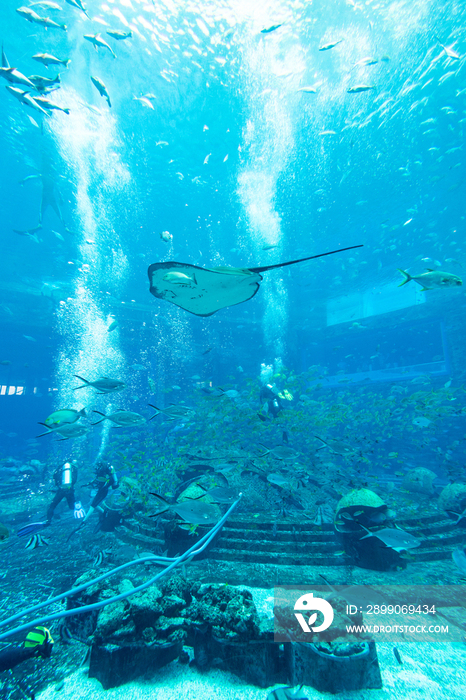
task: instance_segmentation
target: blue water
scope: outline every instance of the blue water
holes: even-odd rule
[[[428,268],[463,276],[465,259],[464,67],[466,52],[461,31],[466,18],[463,3],[396,2],[202,2],[139,0],[87,1],[89,17],[60,0],[61,10],[34,8],[39,14],[67,24],[67,32],[30,23],[16,12],[17,2],[3,0],[0,20],[3,46],[8,62],[25,75],[60,76],[60,88],[46,96],[70,113],[54,110],[49,117],[19,102],[4,89],[0,95],[0,238],[0,461],[17,466],[38,460],[48,468],[73,455],[90,465],[99,454],[116,455],[107,429],[96,428],[83,438],[61,442],[48,435],[35,441],[48,414],[59,408],[136,411],[149,418],[148,402],[159,407],[182,401],[194,407],[203,399],[200,386],[238,390],[249,403],[250,417],[260,409],[261,365],[301,377],[298,390],[322,404],[338,402],[338,392],[346,391],[344,400],[370,410],[371,396],[386,401],[395,382],[411,393],[423,389],[439,392],[451,379],[457,417],[464,404],[464,290],[460,287],[423,291],[414,281],[401,288],[400,268],[418,276]],[[358,245],[364,247],[268,272],[253,299],[202,319],[150,295],[146,268],[154,262],[179,261],[202,267],[258,267]],[[389,451],[404,449],[409,465],[435,468],[444,485],[449,481],[447,462],[464,463],[461,419],[442,418],[430,427],[424,463],[420,463],[410,433],[404,433],[394,419],[372,466],[376,474]],[[169,433],[165,423],[154,421],[135,433],[127,455],[153,440],[159,456],[189,444],[189,425]],[[92,381],[105,375],[126,382],[126,392],[99,397],[91,389],[75,392],[76,374]],[[373,425],[335,423],[328,434],[360,441],[381,432],[376,418]],[[42,66],[31,56],[45,52],[70,62],[68,69]],[[244,446],[259,435],[239,416],[235,435]],[[92,46],[83,36],[100,32],[115,52]],[[90,81],[91,74],[103,80],[111,100],[111,109]],[[104,32],[111,29],[132,30],[132,38],[116,42]],[[299,450],[312,426],[312,414],[293,441]],[[42,227],[31,235],[18,234],[38,227],[41,208],[45,206]],[[273,442],[278,435],[265,425],[265,436]],[[319,52],[319,47],[342,40],[336,47]],[[359,85],[370,90],[347,93]],[[260,30],[282,24],[267,34]]]
[[[455,42],[455,26],[446,5],[442,22],[438,7],[405,5],[397,12],[391,3],[365,7],[337,6],[323,10],[268,3],[253,11],[240,4],[207,4],[200,13],[194,8],[135,3],[90,8],[93,22],[72,6],[47,13],[68,23],[67,33],[26,22],[8,2],[3,13],[5,55],[23,74],[57,75],[30,58],[43,51],[71,61],[68,71],[59,66],[62,87],[48,96],[72,111],[45,117],[5,94],[0,106],[2,140],[2,288],[2,356],[13,364],[0,367],[2,384],[26,387],[22,397],[5,399],[4,434],[16,432],[19,437],[1,440],[5,454],[21,448],[34,431],[34,418],[48,415],[54,388],[71,398],[72,374],[107,374],[116,357],[120,374],[128,378],[128,365],[143,362],[161,389],[205,368],[215,383],[226,382],[226,373],[239,364],[251,376],[278,357],[299,372],[316,363],[327,343],[325,311],[328,299],[362,292],[398,280],[397,267],[420,273],[429,264],[459,274],[463,246],[460,194],[463,183],[461,61],[449,58],[434,38],[418,30],[434,13],[436,31],[447,45]],[[227,309],[208,319],[193,318],[149,297],[145,273],[149,263],[173,259],[200,265],[258,266],[361,243],[365,248],[267,274],[259,294],[247,304]],[[64,219],[48,206],[37,241],[12,232],[37,227],[42,187],[39,179],[19,183],[25,176],[44,173]],[[133,29],[133,38],[118,42],[108,38],[119,58],[103,47],[96,51],[82,36],[119,25]],[[432,313],[421,307],[422,317],[440,316],[462,300],[461,291],[430,292]],[[371,326],[382,324],[394,355],[401,354],[395,314],[373,317]],[[342,338],[339,363],[352,353],[358,331],[341,324]],[[106,85],[113,104],[111,111],[88,77],[97,73]],[[110,317],[118,319],[119,329],[107,336],[102,328]],[[354,85],[375,86],[372,91],[349,95],[345,90]],[[319,46],[343,38],[333,50],[318,52]],[[279,21],[284,25],[268,35],[259,31]],[[298,92],[300,86],[316,86],[316,94]],[[199,356],[205,347],[214,347],[205,363]],[[415,356],[399,358],[404,366],[417,363]],[[356,65],[365,57],[379,60],[375,65]],[[162,242],[161,231],[171,232],[173,243]],[[154,94],[147,106],[134,98]],[[363,345],[371,343],[372,327],[364,335]]]

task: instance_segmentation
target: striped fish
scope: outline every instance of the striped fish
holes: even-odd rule
[[[35,549],[41,546],[48,546],[48,541],[39,534],[35,534],[30,537],[25,547],[25,549]]]
[[[95,557],[93,564],[93,567],[96,568],[100,567],[105,561],[111,552],[110,548],[104,550],[100,550]]]

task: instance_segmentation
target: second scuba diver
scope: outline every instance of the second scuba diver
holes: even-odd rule
[[[102,461],[98,461],[95,466],[95,478],[88,484],[97,487],[97,492],[93,498],[88,511],[79,527],[74,530],[70,535],[68,539],[82,527],[93,512],[105,499],[108,494],[110,487],[115,490],[117,489],[119,484],[115,469],[112,464]]]
[[[44,627],[34,627],[27,635],[22,646],[15,645],[11,645],[0,651],[0,672],[8,670],[13,668],[20,663],[28,659],[39,656],[45,659],[51,656],[54,641],[48,629]]]

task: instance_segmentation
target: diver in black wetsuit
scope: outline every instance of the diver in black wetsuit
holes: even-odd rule
[[[276,418],[279,413],[284,408],[280,397],[278,393],[270,383],[262,386],[260,393],[260,401],[261,409],[265,410],[266,416],[270,416]]]
[[[95,478],[88,484],[99,488],[98,489],[91,503],[87,513],[78,527],[69,535],[68,540],[81,529],[89,517],[94,511],[105,499],[111,486],[113,490],[117,489],[119,484],[114,466],[104,461],[98,461],[95,466]]]
[[[34,657],[40,657],[46,659],[50,657],[52,652],[54,642],[48,629],[44,627],[35,627],[27,635],[23,645],[19,646],[12,645],[0,651],[0,672],[10,670],[22,662]]]
[[[51,524],[55,508],[64,497],[67,501],[69,508],[74,511],[74,517],[77,519],[84,519],[85,513],[80,501],[76,501],[74,489],[77,480],[78,474],[77,468],[74,462],[66,462],[56,470],[53,475],[53,479],[58,489],[54,497],[47,510],[47,525]]]
[[[111,486],[113,490],[117,489],[119,484],[115,469],[111,464],[101,461],[96,464],[95,480],[91,483],[99,488],[91,503],[91,508],[96,508],[106,497]]]
[[[108,494],[110,487],[114,490],[117,489],[119,484],[115,469],[112,464],[102,461],[96,462],[95,471],[95,477],[90,485],[99,488],[91,503],[87,514],[83,522],[85,522],[92,513],[104,500]]]

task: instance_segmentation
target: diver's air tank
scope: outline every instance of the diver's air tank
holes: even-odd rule
[[[61,482],[62,488],[69,488],[72,484],[72,471],[71,464],[68,462],[63,465],[62,472],[62,477]]]

